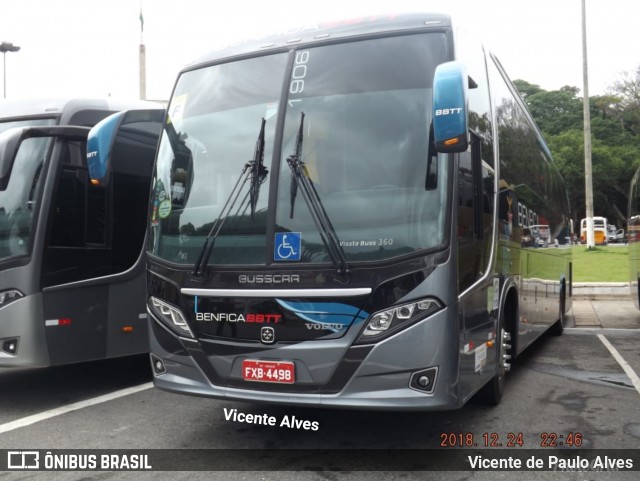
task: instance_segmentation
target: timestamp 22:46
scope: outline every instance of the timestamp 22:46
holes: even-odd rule
[[[505,438],[494,432],[486,432],[479,436],[475,436],[474,433],[440,433],[440,447],[450,448],[455,447],[469,448],[474,447],[497,447],[514,448],[523,447],[525,443],[523,433],[508,432]],[[538,447],[557,447],[561,446],[578,447],[582,446],[583,436],[581,433],[573,433],[561,434],[550,432],[540,433]]]

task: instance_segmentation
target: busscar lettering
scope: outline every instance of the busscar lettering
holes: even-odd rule
[[[238,277],[238,282],[242,284],[270,284],[293,283],[300,283],[300,276],[295,274],[266,274],[262,275],[258,274],[254,275],[247,275],[243,274]]]

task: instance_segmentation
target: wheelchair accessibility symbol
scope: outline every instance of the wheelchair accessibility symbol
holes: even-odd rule
[[[301,232],[287,232],[285,233],[275,233],[274,260],[276,261],[299,261],[301,257]]]

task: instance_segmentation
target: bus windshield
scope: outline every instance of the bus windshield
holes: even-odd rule
[[[36,201],[42,179],[41,172],[50,140],[45,138],[34,138],[23,141],[14,162],[6,190],[0,190],[0,261],[9,258],[29,254],[32,233],[32,218],[37,210]],[[50,125],[54,123],[54,119],[33,119],[0,123],[0,133],[13,127]]]
[[[294,154],[302,163],[302,172],[316,194],[315,204],[325,211],[338,245],[348,262],[381,260],[428,249],[441,248],[446,242],[447,170],[444,157],[430,153],[431,91],[435,66],[448,60],[447,37],[442,33],[429,33],[321,46],[225,63],[187,71],[177,82],[159,149],[153,187],[148,248],[153,255],[174,263],[193,264],[197,260],[205,240],[233,198],[232,192],[247,162],[253,158],[258,140],[264,139],[264,163],[268,171],[259,196],[255,196],[255,208],[249,209],[250,182],[240,185],[241,193],[232,209],[225,213],[209,261],[214,264],[262,264],[273,261],[330,262],[330,248],[313,214],[314,206],[297,191],[298,183],[287,162]],[[262,118],[267,122],[261,135]]]

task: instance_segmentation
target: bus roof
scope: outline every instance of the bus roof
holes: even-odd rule
[[[182,71],[188,71],[206,64],[239,56],[243,56],[253,53],[269,52],[285,50],[301,45],[322,43],[337,39],[356,38],[360,36],[386,32],[401,32],[422,31],[432,29],[451,28],[451,19],[449,15],[434,13],[418,13],[420,14],[384,15],[371,15],[357,18],[309,24],[260,38],[255,37],[229,45],[199,58]]]
[[[136,108],[150,108],[150,105],[158,105],[153,103],[137,100],[130,101],[116,100],[109,98],[104,99],[90,98],[49,98],[42,99],[4,100],[0,101],[0,121],[6,121],[24,118],[60,118],[59,124],[67,124],[69,119],[77,112],[83,110],[101,110],[118,111]]]

